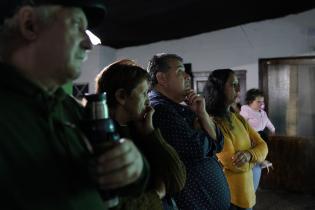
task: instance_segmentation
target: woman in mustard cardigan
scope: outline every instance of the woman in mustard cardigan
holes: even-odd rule
[[[245,119],[238,114],[230,111],[230,107],[236,99],[239,88],[238,80],[232,69],[219,69],[213,71],[209,76],[204,89],[204,94],[206,102],[206,109],[210,116],[214,117],[215,121],[222,132],[224,136],[224,146],[222,152],[217,155],[224,168],[224,172],[227,178],[231,193],[231,209],[235,210],[246,209],[250,209],[255,205],[256,200],[253,182],[253,178],[252,169],[255,164],[262,161],[266,158],[268,151],[267,145],[256,131],[248,125]]]

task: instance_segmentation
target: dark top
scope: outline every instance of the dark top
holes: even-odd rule
[[[186,185],[182,191],[174,197],[180,210],[208,210],[213,209],[224,210],[229,208],[230,204],[230,194],[227,182],[222,169],[215,155],[222,150],[224,141],[223,136],[218,128],[216,128],[217,140],[213,140],[205,131],[198,129],[193,126],[197,116],[189,107],[174,102],[167,98],[157,91],[153,90],[149,94],[150,101],[155,110],[153,117],[154,126],[158,127],[166,141],[175,148],[186,167],[187,175]]]
[[[83,108],[71,97],[64,93],[63,89],[58,89],[54,95],[49,95],[17,73],[13,67],[0,63],[1,74],[0,81],[0,154],[0,209],[39,210],[106,210],[96,187],[89,178],[88,171],[88,162],[90,155],[83,140],[83,134],[78,127],[83,117]],[[142,178],[136,186],[132,185],[130,193],[141,193],[144,189],[148,173],[146,164]]]
[[[150,183],[148,188],[141,196],[134,198],[127,199],[122,209],[135,210],[163,210],[162,200],[160,199],[155,191],[154,185],[154,181],[160,179],[164,181],[168,198],[172,196],[176,193],[180,191],[184,186],[186,178],[186,173],[185,168],[176,151],[167,143],[161,135],[159,129],[155,129],[152,133],[146,136],[141,136],[134,127],[130,124],[127,126],[119,126],[118,123],[116,125],[121,136],[122,137],[132,139],[139,148],[143,153],[147,159],[150,165],[151,170]],[[163,202],[168,202],[164,198]],[[173,207],[167,207],[171,209]]]

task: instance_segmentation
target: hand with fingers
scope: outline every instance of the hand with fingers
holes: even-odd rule
[[[197,127],[199,125],[208,133],[213,140],[216,140],[217,136],[216,135],[215,125],[213,120],[209,115],[206,110],[205,105],[205,98],[199,94],[198,94],[193,90],[191,89],[187,91],[187,95],[185,101],[192,110],[197,114],[198,118],[198,123],[195,122],[194,125],[195,126]]]
[[[244,165],[246,163],[250,162],[251,158],[251,153],[250,153],[247,151],[237,151],[232,157],[233,165],[237,166],[235,167],[240,167]]]
[[[166,193],[166,188],[165,183],[161,180],[156,180],[155,183],[155,190],[160,199],[163,199],[165,197]]]
[[[150,106],[147,106],[146,109],[143,114],[142,118],[141,118],[138,120],[133,122],[137,130],[140,134],[144,136],[149,134],[154,131],[154,128],[152,118],[153,115],[155,110]]]
[[[185,101],[190,108],[195,112],[196,112],[199,117],[205,114],[206,114],[205,104],[205,100],[204,97],[199,94],[198,94],[192,89],[191,89],[187,91],[187,95],[186,96]]]
[[[112,146],[108,148],[101,154],[97,156],[95,161],[92,167],[92,172],[96,181],[100,188],[104,190],[115,189],[123,187],[136,181],[140,177],[144,167],[144,165],[141,153],[139,151],[132,141],[128,139],[121,139],[121,142]]]

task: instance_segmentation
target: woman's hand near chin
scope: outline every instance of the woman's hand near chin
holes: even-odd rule
[[[154,113],[154,109],[150,106],[147,106],[144,112],[142,117],[138,120],[133,122],[137,130],[140,134],[144,136],[149,134],[153,132],[154,130],[152,118]]]

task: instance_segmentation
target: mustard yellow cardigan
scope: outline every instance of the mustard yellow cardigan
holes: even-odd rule
[[[218,126],[221,130],[224,136],[224,146],[222,152],[217,155],[219,159],[223,166],[226,177],[230,188],[231,194],[231,203],[237,206],[244,208],[250,208],[254,206],[256,202],[256,198],[253,183],[253,178],[252,169],[255,163],[263,161],[266,158],[268,151],[267,145],[257,132],[249,125],[243,117],[238,114],[231,113],[231,121],[232,129],[227,121],[220,118],[216,118],[215,120]],[[251,153],[252,157],[251,161],[247,163],[240,167],[237,167],[232,164],[232,156],[238,151],[247,151]]]

